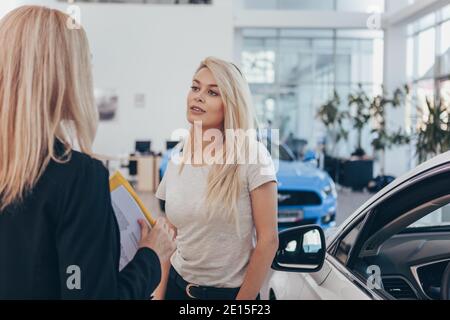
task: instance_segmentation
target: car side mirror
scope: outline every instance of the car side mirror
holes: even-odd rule
[[[325,258],[326,247],[324,233],[320,226],[312,225],[302,226],[285,230],[279,233],[279,248],[272,264],[272,269],[280,271],[295,272],[317,272],[322,268]]]

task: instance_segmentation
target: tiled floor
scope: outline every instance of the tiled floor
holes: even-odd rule
[[[374,195],[366,192],[354,192],[348,189],[342,189],[338,191],[338,204],[336,220],[338,226],[341,223],[350,215],[370,198]]]
[[[337,225],[341,223],[352,213],[361,205],[373,195],[368,193],[362,192],[354,192],[350,190],[346,189],[342,189],[338,191]],[[152,193],[138,193],[144,203],[150,211],[154,217],[158,217],[161,213],[158,200]]]

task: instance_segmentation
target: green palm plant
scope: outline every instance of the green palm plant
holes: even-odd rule
[[[333,142],[331,153],[334,155],[338,142],[342,140],[347,140],[349,132],[344,129],[343,123],[345,119],[349,118],[349,113],[346,111],[341,111],[339,108],[341,101],[338,94],[335,90],[333,93],[333,97],[320,107],[317,113],[317,119],[318,117],[327,129],[327,136],[332,138]]]
[[[385,152],[387,148],[391,148],[396,145],[408,144],[410,141],[410,137],[401,129],[398,130],[392,133],[388,132],[386,124],[386,111],[388,106],[392,106],[393,108],[397,108],[405,104],[405,100],[409,93],[409,89],[406,84],[402,89],[399,88],[395,90],[392,97],[388,96],[383,87],[382,88],[382,94],[374,97],[370,105],[370,112],[374,123],[374,127],[371,132],[375,136],[371,143],[375,152],[379,152],[381,155],[381,163],[380,167],[381,171],[381,175],[385,175]]]
[[[362,133],[364,129],[368,123],[371,116],[370,111],[371,100],[363,89],[362,84],[358,84],[358,88],[355,93],[348,94],[348,105],[351,110],[351,116],[353,121],[353,125],[357,132],[357,148],[361,148],[362,144]]]
[[[418,126],[417,133],[416,151],[419,162],[424,162],[430,158],[446,151],[450,150],[450,109],[449,102],[442,97],[436,101],[430,98],[426,98],[426,111],[418,107],[418,112],[421,116],[421,120]]]

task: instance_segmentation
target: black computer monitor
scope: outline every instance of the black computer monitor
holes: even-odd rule
[[[151,153],[151,142],[150,140],[146,140],[144,141],[136,141],[135,144],[135,151],[141,154],[147,154]]]
[[[179,142],[180,141],[166,141],[166,150],[169,150],[174,148]]]

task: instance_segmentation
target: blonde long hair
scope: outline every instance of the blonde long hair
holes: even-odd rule
[[[213,57],[208,57],[201,62],[196,72],[204,68],[208,68],[213,75],[217,83],[224,105],[224,130],[231,130],[236,131],[253,129],[257,129],[257,122],[254,114],[250,90],[247,82],[243,75],[236,65],[226,61]],[[214,164],[209,173],[207,185],[206,203],[210,207],[223,208],[225,213],[225,218],[229,221],[236,224],[239,232],[239,224],[237,204],[242,190],[241,180],[239,172],[240,165],[237,163],[227,163],[226,161],[222,164]],[[249,150],[249,146],[250,140],[245,140],[240,150],[233,150],[238,153],[238,157],[247,150]],[[185,143],[188,149],[192,149],[191,138],[190,136]],[[183,152],[183,160],[181,170],[186,159],[186,152]],[[227,145],[226,134],[224,136],[224,145]],[[224,150],[224,157],[227,158],[226,150]],[[221,210],[213,210],[216,212]]]
[[[97,115],[94,105],[90,52],[86,35],[83,29],[70,29],[66,26],[69,16],[57,10],[36,6],[22,6],[10,12],[0,22],[0,181],[0,212],[10,205],[23,199],[24,195],[34,186],[51,160],[61,162],[67,159],[75,140],[81,151],[90,154],[97,126]],[[54,147],[56,138],[64,143],[64,158],[55,154]]]

